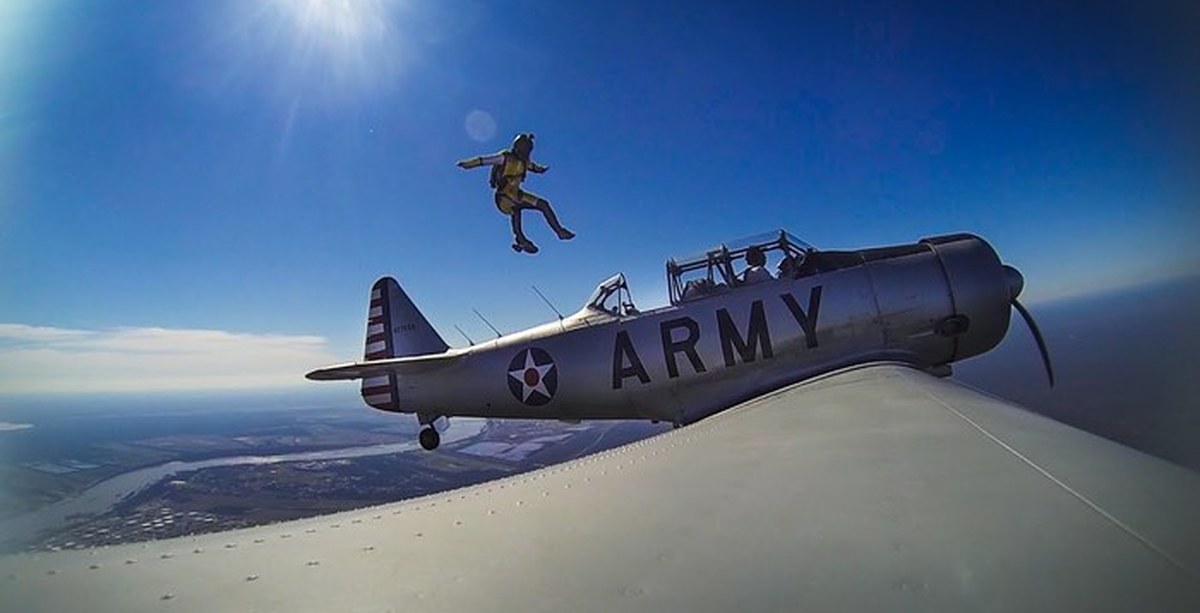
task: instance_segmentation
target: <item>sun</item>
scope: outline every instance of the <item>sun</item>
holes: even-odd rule
[[[395,3],[382,0],[271,0],[280,15],[291,21],[299,50],[343,62],[352,61],[363,58],[366,50],[386,39],[392,29],[388,18]]]
[[[356,100],[392,90],[411,54],[402,32],[405,3],[399,0],[265,0],[261,2],[231,2],[228,16],[215,24],[219,33],[215,41],[228,73],[221,77],[222,82],[266,89],[289,101],[303,99],[306,105],[321,101],[343,102]]]

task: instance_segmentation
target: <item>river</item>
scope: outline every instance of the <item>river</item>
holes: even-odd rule
[[[8,549],[15,543],[29,541],[31,536],[51,531],[55,532],[110,511],[114,506],[169,477],[186,472],[216,467],[355,458],[390,454],[414,450],[420,447],[416,440],[407,442],[258,456],[249,455],[213,458],[196,461],[173,461],[120,474],[93,485],[76,496],[28,513],[0,522],[0,550]],[[441,433],[442,445],[476,436],[485,428],[486,419],[457,419],[451,421],[448,429]]]

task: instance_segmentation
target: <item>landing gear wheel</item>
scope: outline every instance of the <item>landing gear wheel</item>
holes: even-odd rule
[[[419,435],[419,442],[423,449],[431,451],[437,448],[440,443],[440,436],[438,432],[431,427],[427,427],[422,429]]]

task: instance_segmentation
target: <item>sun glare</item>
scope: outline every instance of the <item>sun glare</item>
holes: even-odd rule
[[[224,64],[230,73],[220,78],[223,83],[240,83],[254,87],[266,86],[290,101],[302,98],[308,103],[320,100],[341,102],[358,99],[394,86],[407,55],[397,23],[402,3],[397,0],[268,0],[260,3],[240,2],[231,4],[234,14],[220,25],[222,53],[229,61]]]
[[[289,19],[293,20],[298,43],[314,52],[344,61],[362,57],[362,51],[367,47],[385,39],[389,31],[387,3],[377,0],[273,0],[278,11]]]

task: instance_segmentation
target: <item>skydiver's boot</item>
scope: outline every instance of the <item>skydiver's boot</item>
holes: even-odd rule
[[[519,209],[513,211],[510,216],[514,238],[513,249],[518,252],[524,252],[532,254],[536,254],[539,250],[537,246],[524,235],[521,222],[521,212]]]
[[[512,246],[513,250],[519,252],[525,252],[531,254],[536,254],[539,250],[539,248],[525,237],[516,237]]]
[[[561,225],[548,201],[539,198],[536,208],[542,212],[548,224],[556,234],[560,240],[569,240],[574,238],[575,234]]]

